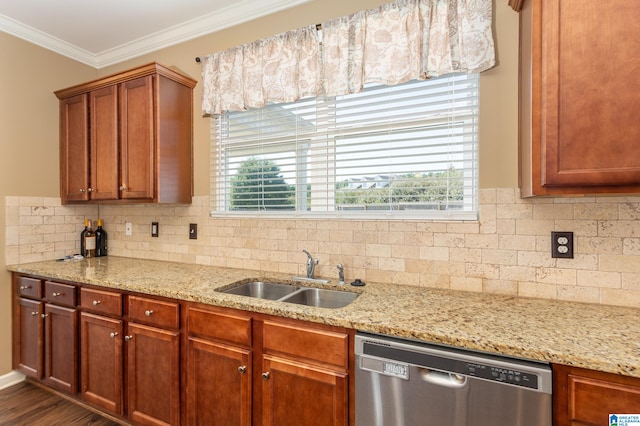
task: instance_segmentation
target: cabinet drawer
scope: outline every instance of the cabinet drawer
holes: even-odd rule
[[[80,292],[81,296],[80,305],[84,310],[96,313],[118,316],[122,316],[122,295],[119,293],[86,288],[82,287]]]
[[[214,339],[221,340],[238,345],[251,346],[252,342],[251,338],[252,334],[252,319],[245,316],[214,312],[207,310],[196,308],[189,308],[187,315],[187,326],[189,335]]]
[[[16,280],[17,289],[16,290],[18,294],[22,297],[30,298],[34,299],[38,299],[42,298],[42,284],[41,280],[33,278],[18,276]]]
[[[175,329],[179,329],[179,304],[174,302],[168,302],[141,297],[133,296],[128,296],[128,319],[132,321],[163,328]]]
[[[49,303],[53,303],[58,305],[71,306],[76,306],[76,286],[48,281],[45,281],[45,297]]]
[[[348,369],[348,334],[311,328],[306,326],[300,327],[292,325],[276,323],[271,321],[264,321],[263,334],[263,345],[265,352],[276,352],[318,362],[322,364],[330,364],[344,369]]]

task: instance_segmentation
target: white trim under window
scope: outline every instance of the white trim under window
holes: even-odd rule
[[[224,216],[386,219],[443,219],[476,220],[478,207],[478,74],[454,74],[428,80],[417,80],[394,86],[370,84],[360,93],[328,98],[307,98],[291,104],[271,104],[259,109],[225,113],[211,121],[212,216]]]

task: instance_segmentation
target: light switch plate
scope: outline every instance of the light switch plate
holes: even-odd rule
[[[154,237],[158,237],[159,235],[159,223],[157,222],[152,222],[151,227],[151,236]]]
[[[130,222],[126,222],[125,225],[125,235],[127,236],[131,236],[132,234],[132,223]]]
[[[189,225],[189,239],[197,239],[197,224],[192,223],[190,224]]]

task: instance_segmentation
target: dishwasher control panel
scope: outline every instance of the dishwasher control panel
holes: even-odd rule
[[[483,364],[473,363],[467,363],[466,365],[467,375],[478,377],[489,380],[506,383],[514,385],[537,389],[538,385],[538,376],[527,372],[511,369],[492,366]]]
[[[362,359],[360,367],[372,371],[377,371],[382,374],[410,381],[411,366],[457,375],[462,375],[534,390],[550,387],[550,379],[541,382],[541,375],[550,376],[550,370],[547,366],[531,361],[524,360],[506,359],[497,355],[485,354],[478,354],[470,351],[439,347],[427,344],[421,345],[404,343],[391,340],[384,341],[374,338],[357,338],[356,354],[366,357]]]

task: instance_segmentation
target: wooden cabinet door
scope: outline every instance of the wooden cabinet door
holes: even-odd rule
[[[275,356],[265,355],[263,359],[262,414],[263,426],[312,426],[329,425],[336,426],[348,424],[348,381],[347,374],[326,369]]]
[[[73,394],[77,394],[78,386],[77,325],[78,314],[76,309],[62,307],[47,303],[45,307],[45,319],[44,326],[45,330],[44,345],[45,358],[44,379],[45,383],[60,390]]]
[[[122,338],[123,324],[122,320],[109,318],[84,312],[82,312],[80,320],[81,326],[80,342],[81,350],[81,393],[83,399],[102,408],[118,415],[123,415],[123,357]]]
[[[553,365],[553,398],[554,426],[600,426],[609,424],[609,414],[640,414],[640,379],[568,366]]]
[[[91,133],[90,165],[91,169],[90,182],[90,199],[97,200],[117,200],[119,195],[118,168],[118,95],[115,86],[110,86],[90,92],[90,125]]]
[[[250,426],[252,422],[252,385],[252,351],[242,348],[191,337],[188,341],[187,404],[187,417],[189,425]]]
[[[121,84],[119,89],[120,93],[120,162],[122,191],[120,195],[122,199],[153,199],[155,175],[154,163],[155,155],[155,137],[154,76],[145,76]]]
[[[88,105],[86,93],[60,100],[60,182],[62,203],[69,201],[85,201],[89,199],[89,160]]]
[[[640,184],[640,157],[637,152],[637,145],[640,140],[640,98],[636,95],[640,89],[640,60],[628,54],[640,50],[640,39],[637,35],[637,23],[640,18],[640,12],[637,6],[625,0],[592,1],[576,0],[547,1],[544,6],[543,47],[543,64],[543,79],[545,103],[542,120],[545,125],[546,164],[544,184],[555,186]]]
[[[521,154],[521,181],[523,195],[539,195],[632,192],[640,192],[640,157],[637,153],[637,146],[640,139],[640,97],[636,96],[640,88],[640,59],[628,53],[640,50],[640,39],[637,35],[637,23],[640,19],[640,10],[635,3],[624,0],[599,1],[595,0],[533,0],[525,3],[521,18],[521,73],[520,96],[524,106],[521,121]]]
[[[43,314],[43,303],[39,301],[30,300],[22,298],[17,298],[16,311],[15,319],[17,323],[15,326],[18,340],[14,342],[14,358],[15,368],[28,376],[39,379],[42,377],[43,365],[43,323],[41,315]]]
[[[179,425],[180,419],[180,385],[179,332],[164,330],[134,323],[128,323],[125,341],[127,356],[127,389],[128,417],[137,424],[150,425]]]

